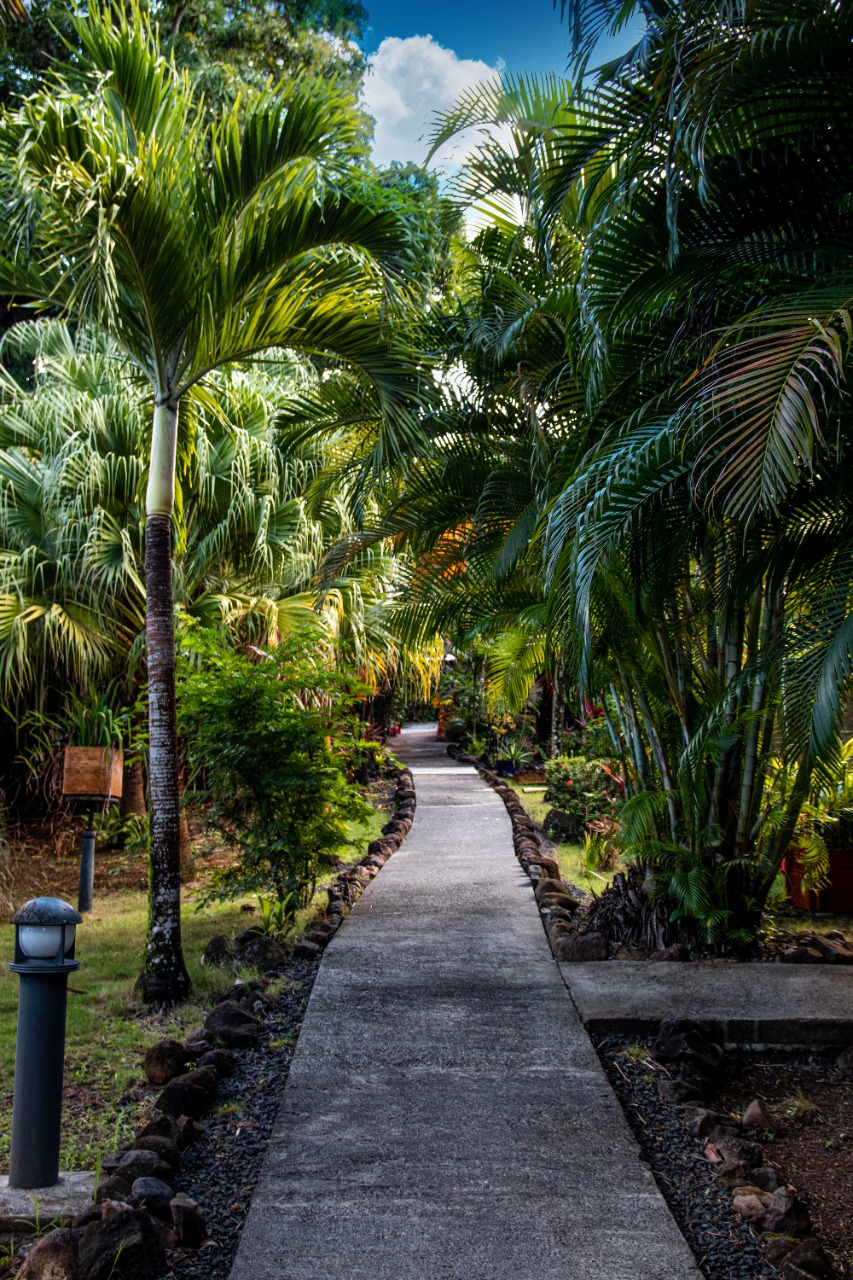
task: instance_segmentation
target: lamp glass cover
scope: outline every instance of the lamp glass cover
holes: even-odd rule
[[[53,959],[62,944],[62,925],[19,925],[18,930],[18,939],[21,950],[26,957],[32,959]],[[66,926],[66,948],[69,949],[74,939],[74,926]]]

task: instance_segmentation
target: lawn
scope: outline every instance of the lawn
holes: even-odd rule
[[[554,843],[556,858],[560,867],[562,877],[593,894],[598,894],[611,883],[616,870],[605,872],[590,871],[586,866],[583,846],[567,843]],[[525,791],[525,785],[510,781],[509,785],[518,797],[530,817],[541,827],[552,805],[544,800],[545,791]]]
[[[166,1015],[144,1009],[132,991],[141,967],[147,915],[147,894],[137,887],[118,889],[114,878],[108,891],[96,891],[93,910],[78,928],[76,953],[82,967],[69,980],[62,1169],[92,1169],[98,1153],[104,1154],[134,1133],[141,1104],[150,1093],[140,1067],[145,1048],[166,1035],[180,1040],[203,1023],[213,995],[234,981],[235,973],[200,966],[199,957],[214,934],[238,932],[256,922],[258,915],[241,911],[242,902],[256,904],[249,896],[227,904],[213,904],[197,909],[206,876],[203,869],[186,891],[182,922],[185,957],[194,988],[188,1001]],[[8,1171],[18,991],[18,980],[3,963],[0,980],[0,1172]],[[338,871],[331,871],[319,883],[313,902],[298,914],[294,933],[301,933],[327,906],[326,888]],[[17,871],[16,902],[51,890],[44,882],[44,859],[33,858],[32,884],[28,885]],[[353,862],[362,855],[365,844],[376,836],[388,813],[377,811],[368,822],[350,827],[360,847],[352,852]],[[11,959],[12,930],[6,930],[4,949]],[[256,976],[251,970],[239,971],[244,979]],[[73,873],[73,866],[60,879],[67,881]]]

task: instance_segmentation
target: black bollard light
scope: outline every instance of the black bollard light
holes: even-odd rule
[[[68,976],[80,966],[74,958],[76,927],[83,919],[71,905],[55,897],[40,897],[27,902],[11,918],[16,928],[14,961],[8,967],[20,976],[20,984],[9,1180],[9,1188],[32,1189],[54,1186],[58,1184]]]
[[[82,832],[81,858],[78,897],[78,909],[80,913],[91,912],[93,904],[96,832],[93,828],[93,817],[90,811],[88,828]]]

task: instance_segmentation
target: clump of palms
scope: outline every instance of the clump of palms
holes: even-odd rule
[[[177,468],[193,441],[179,426],[180,408],[205,395],[214,371],[273,347],[307,350],[316,360],[344,361],[363,391],[361,420],[378,424],[386,452],[413,433],[417,381],[403,353],[383,331],[384,283],[399,274],[406,250],[406,232],[398,213],[346,173],[359,148],[359,122],[353,103],[333,86],[308,82],[276,95],[270,88],[234,105],[212,126],[188,83],[157,51],[156,41],[139,8],[128,17],[92,8],[78,27],[82,50],[78,81],[59,76],[0,124],[0,287],[16,298],[52,307],[101,330],[115,346],[151,425],[144,533],[146,658],[148,683],[152,830],[151,921],[141,990],[157,1002],[181,998],[190,984],[180,949],[178,764],[175,726],[172,533]]]

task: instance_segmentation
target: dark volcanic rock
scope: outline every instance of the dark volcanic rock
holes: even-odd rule
[[[810,1214],[807,1205],[798,1197],[794,1191],[786,1187],[781,1187],[769,1197],[764,1214],[755,1220],[756,1230],[777,1235],[806,1235],[811,1229]]]
[[[835,1280],[836,1272],[828,1256],[818,1241],[810,1238],[796,1245],[785,1257],[782,1267],[783,1280]]]
[[[135,1149],[148,1150],[154,1152],[175,1171],[179,1168],[181,1160],[181,1152],[176,1142],[168,1138],[152,1135],[141,1135],[135,1141]]]
[[[177,1143],[178,1131],[177,1123],[174,1117],[159,1113],[155,1113],[152,1119],[138,1133],[138,1138],[155,1137],[162,1137]]]
[[[175,1194],[173,1188],[159,1178],[142,1177],[134,1181],[131,1190],[132,1197],[134,1204],[157,1217],[171,1220],[170,1203]]]
[[[194,1119],[183,1114],[177,1119],[178,1133],[177,1144],[183,1152],[204,1136],[205,1131],[204,1126]]]
[[[607,959],[609,954],[609,943],[603,934],[596,932],[590,932],[583,934],[564,934],[557,938],[553,945],[554,956],[560,961],[573,962],[603,961]]]
[[[293,953],[295,957],[305,959],[313,959],[318,955],[320,948],[318,944],[308,939],[302,939],[296,946]]]
[[[162,1086],[185,1071],[187,1063],[191,1057],[183,1045],[172,1039],[164,1039],[147,1049],[142,1067],[149,1082],[156,1086]]]
[[[235,1067],[235,1061],[233,1053],[229,1049],[220,1048],[210,1050],[198,1060],[198,1068],[213,1068],[219,1081],[233,1074]]]
[[[217,966],[222,967],[230,963],[233,958],[233,947],[229,939],[224,935],[216,935],[209,941],[202,954],[199,963],[203,966]]]
[[[205,1215],[198,1203],[184,1193],[180,1193],[172,1199],[170,1208],[173,1225],[178,1243],[184,1247],[197,1248],[203,1241],[207,1233]]]
[[[213,1069],[205,1067],[196,1069],[170,1081],[158,1098],[156,1105],[159,1110],[177,1117],[183,1115],[198,1119],[212,1106],[216,1099],[216,1073]]]
[[[671,946],[654,952],[649,957],[649,962],[689,962],[691,958],[689,948],[681,943],[676,943]]]
[[[145,1149],[136,1149],[125,1152],[120,1152],[114,1157],[106,1159],[102,1162],[102,1171],[125,1180],[129,1186],[138,1178],[148,1176],[155,1177],[168,1176],[170,1172],[169,1167],[156,1152]]]
[[[121,1208],[88,1225],[84,1230],[79,1244],[77,1277],[81,1280],[144,1280],[155,1280],[166,1263],[166,1255],[151,1219],[142,1211],[126,1208]]]
[[[267,935],[258,937],[253,937],[239,947],[235,955],[235,962],[242,966],[252,966],[265,973],[270,973],[279,970],[285,963],[287,959],[287,953],[272,936]]]
[[[125,1201],[130,1198],[131,1190],[131,1181],[117,1174],[106,1177],[102,1177],[97,1186],[96,1199],[99,1204],[105,1201]]]
[[[55,1230],[39,1240],[27,1258],[18,1274],[19,1280],[67,1280],[76,1280],[77,1275],[78,1253],[77,1237],[73,1231],[64,1228]]]
[[[234,1001],[225,1001],[214,1008],[205,1020],[205,1027],[228,1048],[250,1047],[257,1042],[260,1032],[260,1021]]]

